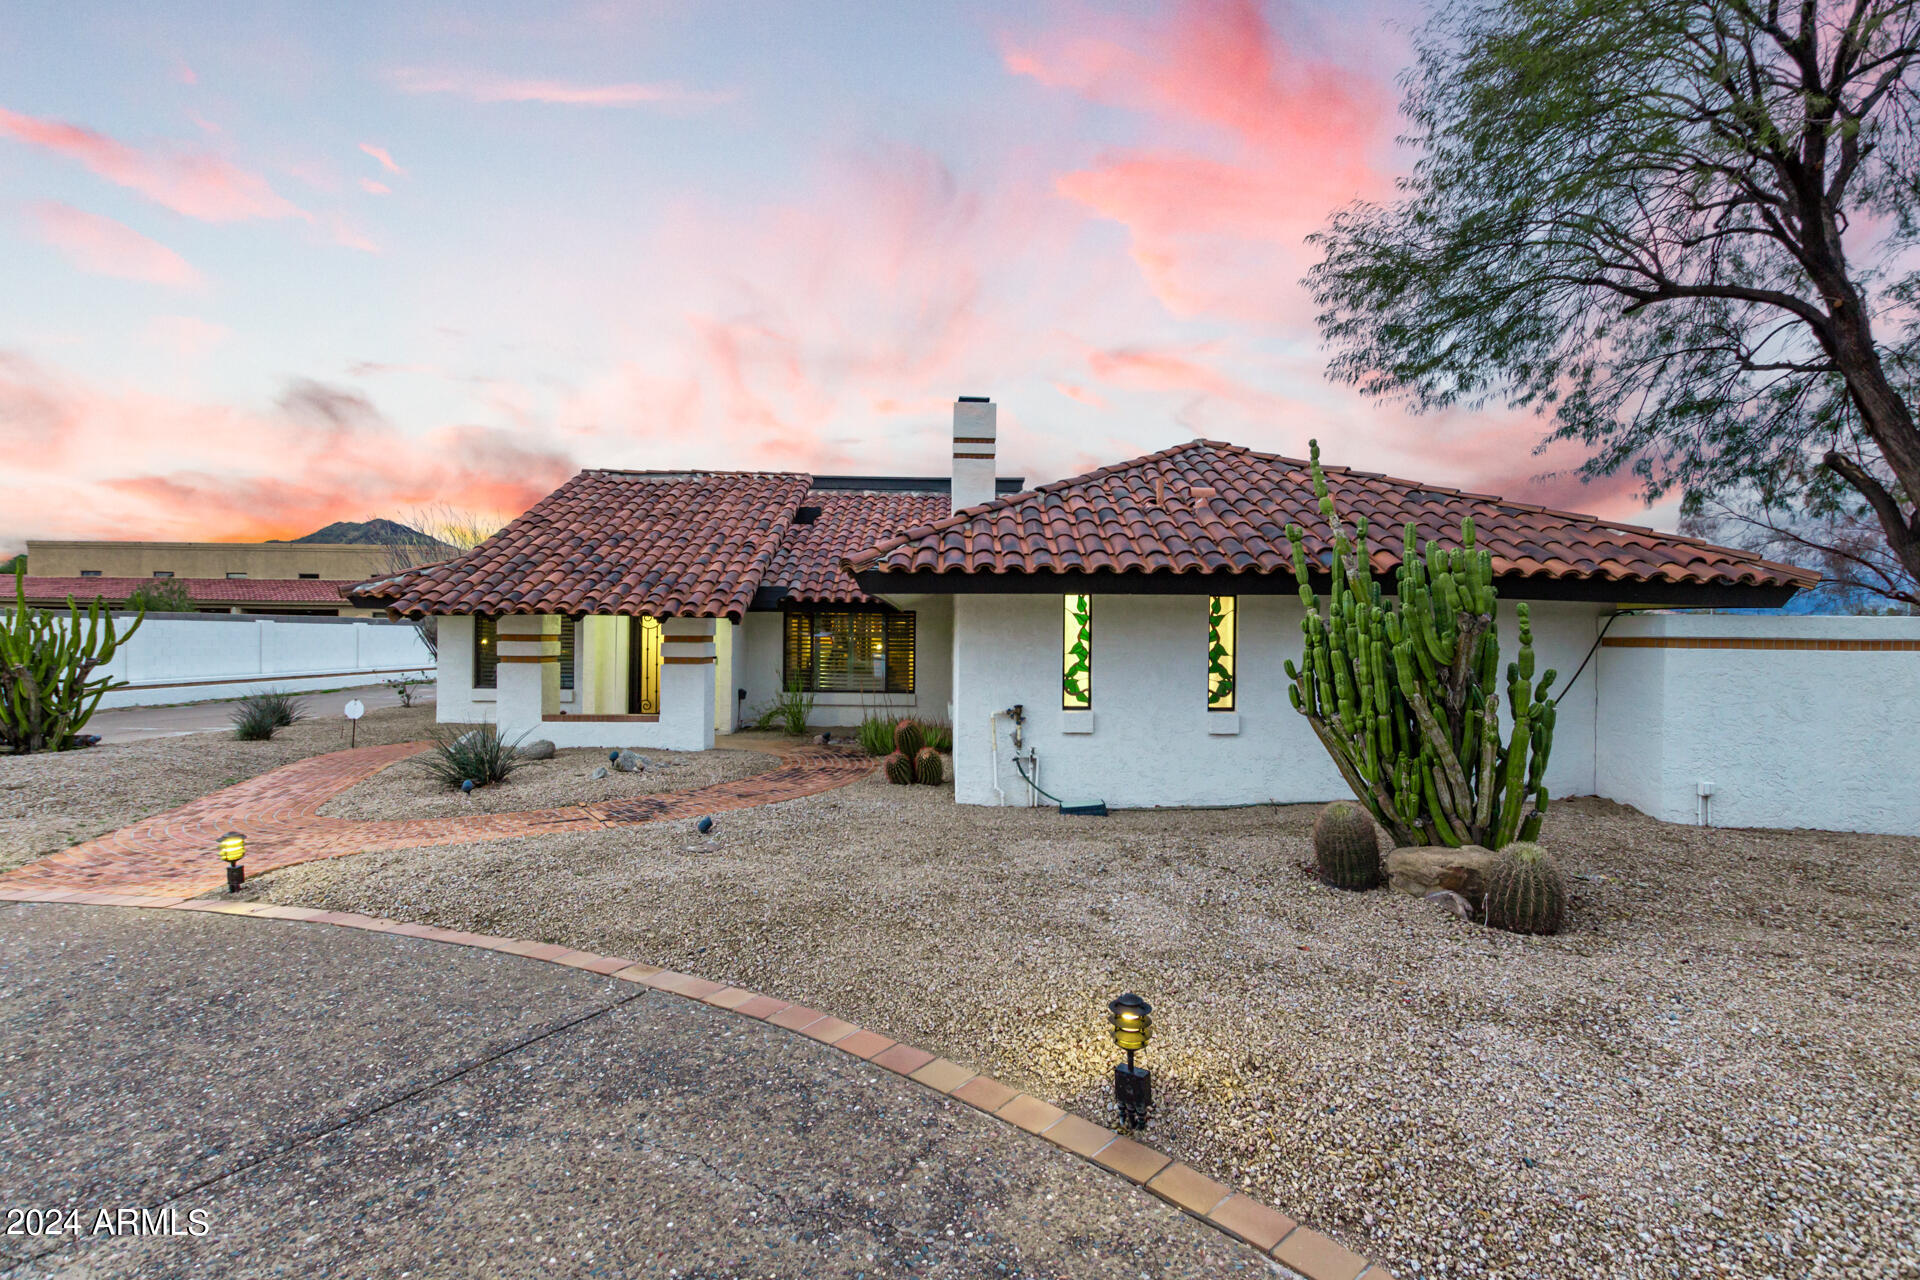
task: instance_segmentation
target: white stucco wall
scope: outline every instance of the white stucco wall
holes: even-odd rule
[[[1700,820],[1699,782],[1713,785],[1707,817],[1716,826],[1817,828],[1907,834],[1920,833],[1920,737],[1912,729],[1920,714],[1920,651],[1860,648],[1867,644],[1920,643],[1920,619],[1683,615],[1656,615],[1618,619],[1597,657],[1602,715],[1597,748],[1598,792],[1667,821],[1689,823]],[[1709,640],[1726,641],[1726,647],[1697,647]]]
[[[1102,800],[1114,807],[1134,807],[1320,801],[1347,795],[1344,783],[1310,728],[1289,702],[1283,659],[1299,657],[1302,605],[1292,595],[1238,597],[1236,733],[1215,732],[1229,725],[1209,715],[1206,704],[1207,605],[1205,596],[1098,595],[1094,598],[1092,732],[1068,732],[1072,719],[1060,706],[1062,600],[1060,595],[957,595],[954,628],[955,775],[957,800],[967,804],[1027,804],[1036,799],[1015,772],[1007,721],[999,722],[997,753],[991,743],[990,714],[1018,703],[1025,707],[1024,747],[1037,752],[1040,785],[1071,804]],[[1552,795],[1587,794],[1594,788],[1594,682],[1591,668],[1560,705],[1547,784]],[[1538,667],[1558,669],[1562,685],[1594,643],[1601,607],[1537,602],[1532,607]],[[1510,658],[1516,645],[1513,605],[1502,602],[1502,652]],[[996,753],[1000,792],[994,791]]]
[[[816,695],[810,723],[822,727],[854,727],[871,714],[941,720],[950,718],[954,600],[947,596],[902,596],[890,601],[898,608],[915,613],[915,693],[910,694],[849,693]],[[720,695],[743,707],[747,723],[774,700],[783,687],[784,653],[784,613],[764,611],[748,614],[744,623],[735,630],[738,638],[731,690],[723,684]],[[747,691],[744,703],[737,697],[740,689]]]
[[[407,624],[328,618],[260,618],[241,615],[185,614],[149,616],[97,673],[131,684],[104,696],[101,707],[146,706],[233,698],[273,689],[296,692],[366,684],[407,674],[425,675],[433,670],[433,660],[415,628]],[[121,629],[131,623],[132,615],[115,615]]]

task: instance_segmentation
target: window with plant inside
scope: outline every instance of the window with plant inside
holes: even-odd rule
[[[800,692],[914,693],[915,689],[915,613],[874,610],[789,611],[785,620],[785,686]]]
[[[1064,597],[1062,689],[1062,707],[1066,710],[1086,710],[1090,708],[1091,682],[1091,596],[1084,594],[1069,594]]]
[[[1214,596],[1209,598],[1208,685],[1207,703],[1209,711],[1233,711],[1235,695],[1236,596]]]

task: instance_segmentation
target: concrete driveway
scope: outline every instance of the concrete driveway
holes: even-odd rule
[[[97,711],[89,720],[83,732],[99,735],[108,744],[125,743],[204,732],[231,730],[234,700],[151,707],[125,707]],[[369,710],[400,705],[397,695],[385,683],[313,693],[298,692],[292,695],[307,702],[310,716],[340,718],[347,700],[358,698]],[[433,703],[435,688],[430,681],[416,687],[412,695],[416,705]]]
[[[1253,1251],[1118,1178],[951,1099],[796,1034],[664,993],[510,955],[358,930],[193,913],[22,903],[0,907],[1,1200],[6,1209],[58,1211],[48,1236],[0,1235],[0,1276],[382,1276],[975,1277],[1183,1277],[1288,1274]]]

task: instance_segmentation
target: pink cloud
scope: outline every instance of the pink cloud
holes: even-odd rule
[[[143,340],[166,351],[183,361],[195,361],[205,356],[226,342],[233,332],[225,326],[193,316],[183,315],[161,315],[149,322],[143,332]]]
[[[393,159],[390,153],[384,148],[370,143],[364,142],[358,145],[361,151],[375,160],[390,174],[400,175],[406,172]]]
[[[1029,40],[1003,40],[1003,64],[1013,73],[1140,116],[1151,142],[1103,151],[1091,166],[1059,175],[1059,194],[1129,229],[1133,259],[1158,298],[1180,316],[1215,312],[1246,320],[1298,323],[1309,316],[1297,280],[1307,262],[1303,239],[1350,199],[1385,192],[1390,176],[1372,161],[1386,143],[1393,105],[1390,86],[1364,71],[1309,55],[1279,36],[1256,0],[1186,0],[1166,22],[1150,26],[1110,15],[1085,14]]]
[[[524,509],[577,470],[573,458],[533,433],[451,424],[421,433],[402,433],[364,396],[315,382],[294,382],[275,405],[253,410],[89,384],[0,350],[0,444],[18,461],[0,538],[13,542],[27,536],[257,537],[296,536],[336,519],[360,519],[437,503],[511,515]]]
[[[23,115],[0,107],[0,135],[70,158],[109,182],[131,189],[174,211],[201,221],[222,222],[303,215],[301,210],[274,192],[264,179],[212,154],[164,151],[150,154],[83,126]]]
[[[201,275],[177,252],[116,221],[55,202],[38,202],[27,210],[41,239],[61,250],[74,265],[89,273],[176,287],[196,287],[202,283]]]
[[[387,184],[368,178],[363,177],[359,180],[359,184],[366,193],[377,195],[391,194],[391,189]]]
[[[392,82],[407,94],[452,94],[485,103],[541,103],[561,105],[616,107],[652,105],[689,107],[712,105],[732,100],[733,94],[690,89],[672,82],[585,84],[543,79],[515,78],[476,73],[403,69],[392,73]]]

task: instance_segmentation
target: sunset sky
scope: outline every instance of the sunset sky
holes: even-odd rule
[[[1293,6],[1219,0],[1192,3],[714,4],[18,5],[0,32],[0,444],[5,454],[0,553],[31,537],[262,538],[434,504],[515,514],[580,466],[757,468],[943,475],[952,397],[987,393],[1000,404],[1002,470],[1040,482],[1201,435],[1297,454],[1317,435],[1330,461],[1646,521],[1623,485],[1590,489],[1556,471],[1578,456],[1530,457],[1541,424],[1501,410],[1419,417],[1330,383],[1300,278],[1313,259],[1303,239],[1348,200],[1385,196],[1408,158],[1395,148],[1397,76],[1421,10],[1408,0]]]

